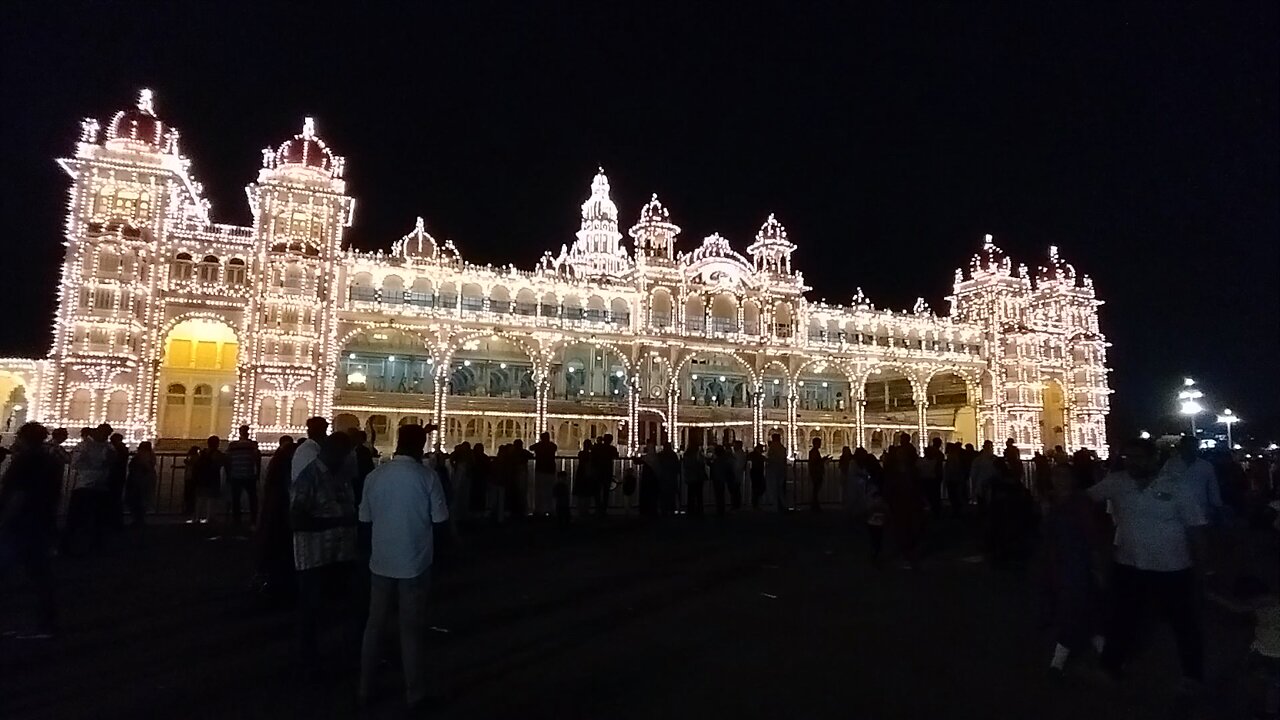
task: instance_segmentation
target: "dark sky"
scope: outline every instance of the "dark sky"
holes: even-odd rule
[[[158,114],[177,128],[221,222],[248,223],[243,186],[254,178],[262,149],[297,131],[304,113],[316,116],[320,133],[347,161],[357,212],[349,239],[362,248],[388,247],[421,213],[436,236],[452,238],[470,261],[531,265],[545,249],[570,241],[596,164],[607,170],[626,227],[650,192],[658,191],[680,225],[685,249],[717,230],[742,250],[768,213],[776,212],[799,247],[796,259],[819,298],[846,301],[859,284],[878,305],[907,309],[919,294],[941,309],[955,267],[968,261],[987,231],[1018,261],[1038,265],[1050,243],[1096,281],[1111,349],[1117,428],[1174,426],[1172,394],[1185,373],[1200,379],[1211,406],[1229,405],[1248,420],[1237,431],[1280,427],[1280,287],[1280,49],[1276,5],[1268,2],[1082,6],[1066,2],[1011,5],[895,3],[882,10],[827,5],[734,3],[715,10],[612,3],[445,4],[417,17],[329,13],[322,3],[277,10],[235,10],[232,3],[138,4],[7,3],[0,13],[2,91],[0,280],[10,317],[0,335],[0,354],[46,352],[58,269],[66,183],[52,159],[71,152],[81,116],[107,117],[147,85],[156,91]]]

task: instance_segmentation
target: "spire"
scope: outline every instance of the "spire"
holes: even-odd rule
[[[797,247],[788,239],[785,228],[776,218],[775,214],[771,213],[757,234],[754,243],[748,247],[748,253],[752,256],[757,270],[785,274],[791,273],[791,255]]]
[[[609,275],[618,276],[630,267],[630,260],[620,242],[622,236],[618,229],[618,210],[611,198],[609,181],[602,168],[599,168],[592,181],[590,195],[581,207],[581,228],[576,234],[577,239],[569,250],[568,261],[579,274],[589,276]]]
[[[155,116],[153,101],[153,92],[148,88],[142,88],[139,93],[139,98],[137,104],[137,109],[147,115]]]
[[[658,195],[653,193],[649,202],[642,207],[637,223],[629,230],[629,234],[635,241],[637,255],[665,258],[670,260],[675,258],[674,247],[676,237],[680,232],[680,228],[670,222],[669,212],[658,199]]]

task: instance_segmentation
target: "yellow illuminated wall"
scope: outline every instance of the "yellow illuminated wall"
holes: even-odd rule
[[[216,434],[225,439],[231,435],[233,395],[237,379],[238,339],[228,325],[214,321],[197,319],[182,322],[172,330],[167,338],[158,384],[159,400],[158,434],[161,438],[174,439],[202,440]]]

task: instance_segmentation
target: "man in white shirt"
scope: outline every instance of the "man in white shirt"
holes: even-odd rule
[[[296,481],[301,472],[317,458],[328,431],[328,421],[322,417],[313,417],[306,420],[307,438],[297,446],[291,461],[291,483]]]
[[[425,657],[426,607],[433,553],[433,526],[449,520],[448,507],[441,484],[434,471],[422,463],[427,434],[424,427],[417,425],[400,426],[394,459],[376,468],[366,479],[358,515],[361,523],[371,523],[372,547],[369,564],[371,583],[369,615],[363,639],[359,697],[366,702],[372,689],[380,656],[381,642],[393,598],[398,598],[400,643],[407,698],[411,708],[429,702],[429,682]]]
[[[1124,451],[1125,470],[1110,474],[1086,492],[1096,501],[1109,501],[1116,526],[1115,550],[1112,577],[1114,606],[1101,665],[1110,674],[1117,677],[1130,650],[1145,610],[1150,606],[1171,626],[1176,638],[1184,678],[1196,684],[1203,681],[1203,642],[1195,597],[1198,581],[1193,569],[1204,557],[1204,513],[1181,482],[1158,472],[1158,454],[1151,440],[1130,440]]]
[[[1166,462],[1161,470],[1161,475],[1167,475],[1180,485],[1200,507],[1207,520],[1213,521],[1221,510],[1222,504],[1219,485],[1213,465],[1198,455],[1198,440],[1191,436],[1183,436],[1177,447],[1177,453]]]

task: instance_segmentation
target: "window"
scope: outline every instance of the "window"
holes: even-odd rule
[[[107,406],[106,421],[119,423],[125,421],[127,413],[128,399],[128,393],[123,390],[115,390],[109,397]]]
[[[85,422],[89,421],[90,409],[92,398],[90,390],[83,388],[76,390],[73,394],[71,399],[68,416],[68,420]]]
[[[187,253],[179,253],[174,259],[171,265],[171,276],[174,281],[186,281],[191,279],[193,270],[193,260],[191,255]]]
[[[202,384],[196,386],[193,392],[192,405],[198,407],[211,406],[213,397],[212,386]]]
[[[220,264],[218,258],[211,256],[206,256],[199,265],[198,272],[199,281],[203,283],[212,283],[217,281]]]
[[[233,258],[228,261],[226,269],[226,283],[229,285],[241,286],[246,284],[246,264],[244,260],[239,258]]]
[[[95,309],[102,310],[111,310],[114,305],[114,298],[115,294],[113,288],[100,287],[93,290],[93,301]]]

